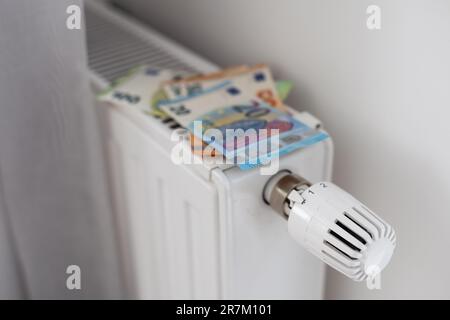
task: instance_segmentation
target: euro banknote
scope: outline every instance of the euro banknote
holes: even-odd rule
[[[175,78],[187,76],[189,73],[185,71],[181,71],[164,69],[160,69],[144,65],[132,69],[123,77],[112,83],[110,87],[99,95],[98,100],[125,105],[142,111],[147,113],[151,113],[155,115],[166,116],[161,112],[155,112],[151,105],[152,103],[156,103],[154,97],[160,89],[162,83]],[[166,98],[165,96],[156,98],[162,99]]]
[[[272,107],[261,101],[252,100],[245,103],[227,106],[208,112],[191,123],[188,128],[196,137],[201,139],[215,150],[221,153],[228,159],[232,159],[243,169],[249,169],[256,165],[264,164],[272,159],[327,138],[327,134],[310,127],[293,117]]]
[[[274,83],[270,70],[266,65],[261,64],[253,66],[239,65],[208,74],[190,74],[184,71],[168,70],[144,65],[132,69],[124,76],[113,82],[109,88],[99,96],[100,100],[128,106],[159,118],[169,119],[192,131],[190,136],[192,152],[203,157],[223,155],[229,158],[233,153],[240,154],[254,150],[254,146],[263,141],[270,141],[270,149],[258,154],[256,158],[252,156],[247,162],[237,164],[243,169],[248,169],[260,164],[274,156],[280,156],[325,138],[326,134],[307,127],[287,113],[283,111],[284,106],[280,100],[286,98],[292,88],[292,81],[279,81]],[[207,135],[194,135],[193,126],[194,121],[200,121],[203,125],[204,130],[213,129],[225,135],[227,129],[237,129],[237,132],[252,130],[268,129],[266,135],[262,134],[244,143],[236,137],[238,143],[233,145],[225,139],[223,144],[213,143]],[[277,130],[276,140],[272,135],[275,129]]]
[[[226,69],[224,71],[173,81],[168,82],[164,85],[164,89],[168,98],[173,100],[189,96],[194,96],[211,89],[226,81],[231,81],[236,88],[240,90],[240,98],[244,101],[253,98],[257,98],[263,100],[272,106],[280,109],[284,108],[283,104],[278,95],[277,89],[270,70],[267,65],[262,64],[251,67],[242,66]]]

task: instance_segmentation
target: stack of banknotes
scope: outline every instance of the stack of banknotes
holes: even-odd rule
[[[242,169],[247,169],[264,164],[274,158],[320,141],[328,137],[324,132],[311,128],[292,116],[283,102],[293,87],[291,81],[274,81],[271,71],[267,65],[259,64],[254,66],[240,65],[207,74],[190,74],[184,71],[161,69],[148,66],[138,66],[116,81],[104,92],[99,96],[100,100],[131,107],[157,118],[175,123],[174,128],[184,127],[189,133],[192,152],[202,157],[221,157],[236,164]]]

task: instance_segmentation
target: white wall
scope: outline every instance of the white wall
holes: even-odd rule
[[[335,181],[382,215],[395,226],[398,238],[398,247],[392,262],[383,274],[381,291],[369,291],[364,284],[354,283],[333,272],[329,272],[328,298],[450,298],[450,151],[448,139],[450,135],[450,2],[445,0],[377,0],[373,1],[359,0],[272,0],[268,1],[210,0],[117,0],[123,5],[161,31],[223,66],[239,63],[267,62],[272,66],[276,77],[295,80],[296,88],[288,102],[296,108],[308,110],[320,117],[336,142]],[[369,4],[378,4],[382,9],[382,29],[378,31],[367,31],[365,10]]]
[[[55,298],[60,299],[83,298],[115,298],[119,296],[118,270],[112,234],[108,199],[106,193],[95,112],[91,99],[86,64],[85,32],[66,29],[66,8],[70,5],[82,5],[82,0],[17,0],[1,2],[0,21],[0,298]],[[66,287],[66,267],[73,264],[81,266],[81,290],[70,291]]]

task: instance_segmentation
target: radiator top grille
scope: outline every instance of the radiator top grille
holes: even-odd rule
[[[127,29],[126,27],[99,14],[87,6],[85,15],[86,19],[88,59],[89,68],[108,82],[112,82],[132,68],[138,65],[146,64],[161,68],[183,70],[194,73],[199,71],[182,61],[147,38],[143,38]]]

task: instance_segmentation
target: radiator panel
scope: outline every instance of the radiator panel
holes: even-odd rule
[[[218,258],[219,248],[216,235],[218,229],[216,195],[216,190],[212,185],[201,180],[190,171],[171,162],[167,152],[155,143],[150,135],[137,127],[120,112],[109,110],[105,114],[109,125],[110,159],[120,159],[120,165],[111,171],[116,189],[116,208],[119,218],[119,230],[125,251],[124,256],[132,261],[128,267],[127,281],[136,284],[131,295],[141,298],[177,298],[181,299],[196,298],[217,298],[219,294],[219,262]]]
[[[229,216],[226,223],[221,227],[230,229],[227,242],[230,262],[228,267],[230,271],[229,279],[233,279],[232,286],[228,288],[227,298],[247,299],[251,297],[255,299],[321,299],[323,292],[325,267],[323,263],[295,243],[288,234],[286,222],[262,201],[263,188],[269,177],[261,175],[258,170],[243,173],[237,167],[224,172],[229,185],[226,196],[231,207],[225,212]],[[280,168],[300,173],[312,181],[328,180],[330,173],[329,163],[331,163],[332,149],[331,143],[323,142],[310,148],[298,151],[281,159]]]
[[[258,170],[241,171],[237,168],[227,169],[173,164],[170,159],[171,146],[170,129],[159,121],[130,108],[99,104],[104,139],[107,151],[119,242],[119,248],[124,274],[124,285],[128,297],[138,298],[203,299],[227,298],[318,299],[323,298],[324,264],[296,245],[288,236],[286,222],[262,202],[262,189],[269,176],[260,176]],[[96,88],[103,85],[132,64],[135,53],[131,48],[142,47],[142,54],[164,67],[173,66],[165,62],[176,60],[176,64],[186,69],[207,72],[218,68],[198,56],[112,9],[89,3],[88,27],[90,67]],[[310,148],[295,152],[281,159],[281,167],[300,173],[312,181],[330,179],[333,143],[329,139]],[[109,28],[120,34],[133,35],[140,44],[126,46],[129,36],[112,37],[108,42],[100,41],[99,31]],[[162,52],[167,58],[160,58]]]

